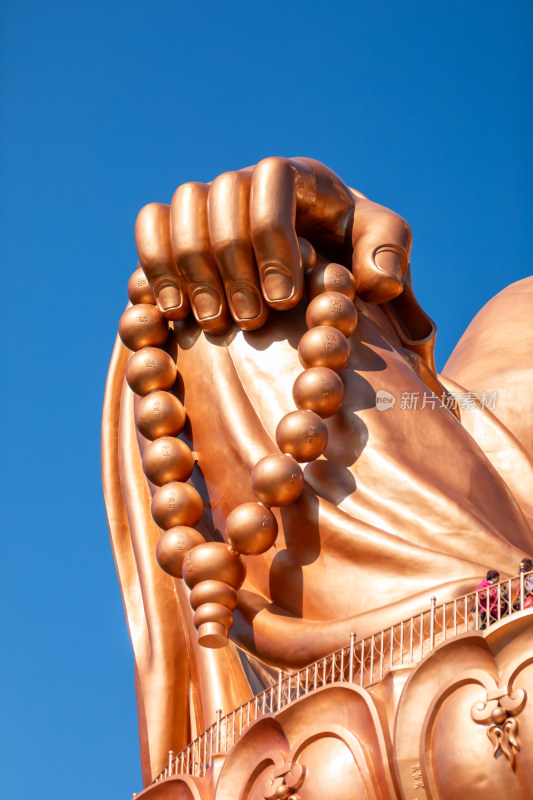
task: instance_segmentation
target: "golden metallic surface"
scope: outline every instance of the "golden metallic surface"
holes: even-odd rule
[[[231,552],[227,544],[216,542],[208,542],[192,549],[186,557],[183,566],[183,576],[188,586],[192,589],[201,581],[208,581],[212,580],[224,582],[237,589],[241,586],[246,574],[246,569],[243,561],[239,556]]]
[[[493,387],[500,390],[493,413],[497,420],[522,444],[529,456],[533,458],[533,394],[529,388],[529,369],[532,362],[531,319],[533,279],[526,278],[513,284],[498,294],[474,318],[443,368],[443,374],[462,387]],[[509,458],[509,463],[506,467],[506,476],[513,471],[513,460]],[[473,430],[472,421],[467,428]]]
[[[159,347],[165,343],[168,333],[168,324],[161,312],[156,306],[147,304],[139,304],[127,308],[119,322],[119,335],[125,346],[134,351],[149,346]]]
[[[267,551],[275,543],[278,530],[277,522],[272,512],[260,503],[245,503],[238,506],[229,514],[226,524],[226,538],[235,552],[247,555],[258,555]]]
[[[315,270],[317,263],[317,255],[316,251],[312,245],[308,240],[298,237],[298,243],[301,255],[302,263],[302,268],[304,271],[309,270]]]
[[[348,190],[329,170],[305,159],[273,159],[251,169],[250,234],[262,292],[266,303],[278,308],[297,299],[300,263],[298,236],[308,237],[319,254],[352,267],[358,287],[358,322],[343,378],[346,399],[329,423],[326,456],[305,465],[305,487],[296,501],[275,513],[279,527],[277,551],[247,558],[248,578],[240,590],[228,647],[208,651],[198,646],[187,586],[161,571],[154,556],[159,532],[150,517],[150,488],[142,470],[141,455],[148,443],[134,432],[132,394],[125,383],[125,349],[118,343],[110,370],[103,425],[103,473],[110,531],[134,650],[144,785],[168,763],[168,749],[177,751],[215,721],[217,707],[227,714],[275,679],[274,669],[293,670],[346,646],[353,631],[358,639],[428,610],[432,594],[447,602],[476,586],[490,567],[512,575],[523,555],[532,555],[533,415],[533,333],[531,323],[532,279],[510,286],[482,310],[461,341],[440,378],[432,381],[435,327],[415,300],[409,273],[410,233],[402,218]],[[456,635],[456,660],[442,644],[415,671],[408,666],[385,675],[379,687],[349,689],[357,704],[348,708],[345,693],[302,698],[297,710],[249,726],[245,757],[239,741],[215,792],[226,800],[242,790],[236,772],[249,764],[248,779],[271,752],[282,751],[290,775],[293,755],[314,768],[297,793],[306,798],[322,791],[316,777],[339,780],[347,769],[349,800],[362,796],[453,799],[485,793],[490,768],[495,770],[491,785],[509,798],[524,796],[526,782],[512,796],[508,780],[525,781],[520,758],[533,749],[527,738],[512,772],[506,757],[494,758],[486,729],[469,717],[481,684],[459,673],[465,663],[466,636]],[[187,436],[200,464],[191,477],[207,508],[199,526],[209,539],[219,539],[232,509],[254,499],[250,476],[257,461],[272,452],[277,423],[293,408],[291,391],[301,370],[296,349],[305,329],[301,305],[286,314],[271,314],[263,327],[245,335],[236,326],[215,341],[199,332],[191,317],[182,320],[169,335],[169,351],[178,355],[188,417]],[[488,670],[504,687],[529,646],[515,629],[494,636],[494,662],[476,639],[470,672]],[[429,384],[458,392],[499,391],[495,408],[461,408],[461,423],[429,390]],[[203,777],[179,784],[178,791],[213,797],[216,789]],[[265,797],[254,776],[246,800]],[[350,720],[345,749],[338,732]],[[403,396],[418,396],[418,406],[406,407]],[[181,211],[193,221],[199,215],[184,204]],[[520,738],[530,730],[517,715]],[[193,265],[188,291],[198,288]],[[220,564],[208,579],[220,580]],[[227,642],[222,625],[214,635]],[[351,237],[353,254],[342,250]],[[470,747],[456,747],[461,735]],[[156,225],[150,235],[157,246]],[[191,255],[199,240],[191,238]],[[336,800],[343,796],[334,783]]]
[[[491,714],[491,720],[497,724],[500,724],[504,722],[508,715],[506,710],[501,707],[496,707]]]
[[[303,474],[299,465],[292,456],[285,454],[271,454],[260,459],[254,467],[251,475],[252,487],[258,499],[267,506],[284,506],[289,505],[296,501],[300,495],[303,487]]]
[[[155,305],[156,300],[148,281],[140,265],[132,274],[128,282],[127,288],[127,292],[129,299],[133,305],[138,304],[150,304]]]
[[[408,267],[403,286],[403,290],[401,294],[381,306],[404,348],[414,353],[422,358],[430,370],[436,375],[436,370],[434,358],[434,349],[436,334],[436,325],[422,309],[414,294],[410,267]]]
[[[218,580],[204,580],[194,586],[191,592],[190,599],[191,607],[195,610],[200,606],[205,603],[211,602],[220,604],[232,611],[237,607],[238,597],[236,590],[228,584]]]
[[[341,408],[344,397],[344,385],[342,380],[336,372],[326,367],[311,367],[298,376],[294,384],[292,393],[295,404],[300,409],[309,409],[323,418],[330,417]]]
[[[161,570],[155,557],[156,545],[161,533],[150,515],[150,495],[143,472],[133,415],[134,396],[124,380],[128,351],[117,338],[107,381],[102,428],[102,471],[107,514],[113,549],[134,654],[136,693],[139,706],[139,737],[143,784],[147,786],[168,762],[169,747],[179,751],[192,737],[215,721],[217,708],[226,713],[253,696],[236,651],[231,645],[216,651],[207,651],[198,644],[186,588],[183,581],[175,581]],[[202,700],[201,706],[189,704],[191,675]],[[162,686],[174,688],[168,695],[163,709],[160,704]]]
[[[145,347],[133,354],[129,360],[126,369],[126,379],[132,391],[139,395],[144,396],[155,390],[170,389],[174,384],[177,373],[176,365],[169,354],[159,348],[151,347]]]
[[[157,544],[156,551],[157,562],[166,573],[177,578],[182,578],[182,567],[184,558],[189,550],[205,541],[204,537],[196,529],[186,526],[179,525],[171,528],[162,534]]]
[[[198,642],[202,647],[214,650],[222,648],[227,645],[229,640],[228,629],[225,625],[219,622],[214,621],[210,622],[205,622],[198,626]]]
[[[355,329],[357,324],[357,312],[352,301],[343,294],[331,290],[312,299],[308,306],[306,313],[306,323],[308,328],[312,328],[323,325],[333,327],[337,329],[347,337],[351,335]]]
[[[303,269],[315,263],[314,250],[324,248],[341,255],[352,238],[354,272],[360,273],[361,290],[374,302],[386,302],[401,293],[411,246],[409,226],[397,214],[352,191],[326,166],[312,159],[268,157],[254,167],[217,176],[209,185],[191,181],[176,188],[170,208],[163,203],[150,203],[139,212],[135,228],[135,237],[140,262],[154,291],[161,309],[169,319],[182,320],[188,312],[187,294],[197,323],[207,332],[221,335],[229,324],[228,307],[238,325],[247,331],[265,322],[264,302],[276,309],[289,309],[297,305],[303,295]]]
[[[170,207],[162,203],[149,203],[140,210],[135,223],[135,240],[140,264],[157,300],[157,304],[167,319],[179,321],[189,313],[189,301],[183,286],[183,279],[178,275],[171,242]]]
[[[194,459],[190,448],[182,441],[173,437],[165,436],[157,439],[150,444],[143,454],[143,468],[148,479],[157,486],[174,481],[186,481],[190,476],[194,467]]]
[[[322,419],[312,411],[306,410],[298,410],[286,414],[279,423],[276,430],[276,441],[281,451],[290,455],[298,462],[308,462],[317,458],[323,453],[328,441],[328,431]]]
[[[114,558],[121,585],[122,594],[133,650],[137,702],[142,709],[139,719],[139,739],[143,784],[149,783],[168,759],[168,733],[170,729],[175,742],[186,744],[190,736],[188,717],[188,686],[190,665],[181,654],[186,646],[187,631],[181,616],[168,610],[168,599],[173,589],[172,579],[161,570],[155,558],[155,549],[160,533],[150,514],[150,497],[142,467],[133,417],[133,394],[124,380],[128,351],[117,337],[106,389],[103,424],[102,465],[107,516],[111,535]],[[160,708],[160,686],[173,684],[174,689],[164,708]],[[172,639],[172,647],[166,648],[167,636]],[[149,641],[149,652],[145,649]]]
[[[182,320],[189,312],[188,296],[196,321],[207,333],[222,334],[229,324],[228,306],[238,325],[247,331],[265,322],[264,301],[277,310],[296,307],[303,294],[303,268],[314,264],[316,249],[345,256],[346,243],[352,239],[352,267],[362,295],[368,302],[385,303],[401,294],[410,259],[411,231],[406,222],[396,214],[348,188],[329,168],[314,159],[269,157],[253,167],[220,175],[208,185],[197,182],[186,183],[176,189],[170,206],[160,203],[150,203],[139,212],[135,227],[135,238],[140,262],[157,298],[159,306],[168,319]]]
[[[249,214],[251,187],[251,176],[245,172],[227,172],[217,177],[209,187],[208,208],[209,237],[216,263],[224,284],[228,306],[232,317],[243,330],[256,330],[264,324],[268,315],[268,307],[265,303],[262,294],[252,245]]]
[[[334,263],[328,263],[319,265],[308,274],[306,285],[307,295],[311,300],[315,297],[325,292],[337,292],[344,295],[353,301],[355,297],[356,291],[355,279],[350,271],[340,264]]]
[[[187,526],[194,527],[202,517],[203,509],[202,499],[196,490],[188,484],[177,482],[170,482],[155,491],[152,500],[151,509],[153,518],[157,525],[164,530],[177,526]]]
[[[350,346],[345,336],[338,330],[330,326],[320,326],[308,330],[301,338],[298,350],[301,363],[305,367],[327,367],[337,372],[342,370],[348,362],[350,351]]]
[[[177,436],[183,428],[186,418],[185,410],[178,398],[166,391],[154,391],[140,400],[135,411],[135,423],[140,433],[146,438],[150,440],[165,436]]]
[[[230,609],[220,603],[214,602],[208,602],[197,607],[194,616],[194,623],[197,628],[201,625],[211,622],[215,622],[222,625],[227,628],[230,628],[233,622],[233,615]]]
[[[382,304],[402,294],[404,284],[409,267],[412,242],[412,232],[406,221],[393,212],[365,198],[356,199],[352,232],[352,244],[353,248],[352,263],[357,295],[366,302]]]

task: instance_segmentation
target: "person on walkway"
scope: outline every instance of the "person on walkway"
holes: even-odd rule
[[[533,606],[533,574],[528,574],[533,572],[533,561],[529,558],[522,558],[519,568],[521,579],[523,574],[524,576],[523,582],[524,590],[523,605],[520,604],[520,595],[522,580],[519,583],[517,596],[513,605],[513,610],[518,612],[522,608],[528,608]]]
[[[477,586],[475,591],[479,592],[478,597],[478,607],[480,623],[479,627],[480,631],[486,629],[488,625],[494,622],[498,619],[498,592],[495,585],[499,580],[499,572],[495,570],[489,570],[486,575],[486,578]]]

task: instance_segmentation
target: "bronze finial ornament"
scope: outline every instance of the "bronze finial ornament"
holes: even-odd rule
[[[112,544],[134,651],[144,796],[214,800],[274,798],[486,798],[486,777],[509,798],[526,796],[531,725],[526,701],[500,711],[477,720],[480,686],[519,686],[524,699],[533,688],[526,652],[533,647],[533,613],[525,601],[525,577],[515,578],[521,558],[533,554],[533,373],[532,278],[504,290],[479,313],[439,376],[432,358],[436,327],[416,301],[410,273],[411,231],[404,219],[346,186],[330,169],[311,158],[274,158],[219,176],[210,184],[188,183],[177,188],[170,205],[151,203],[140,210],[134,230],[140,264],[128,281],[129,305],[120,322],[106,389],[102,444],[103,481]],[[498,614],[481,631],[476,586],[490,567],[500,571]],[[498,405],[489,409],[482,399],[492,389],[499,392]]]

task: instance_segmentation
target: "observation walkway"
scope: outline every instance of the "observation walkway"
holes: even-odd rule
[[[218,711],[216,721],[178,754],[170,751],[168,764],[152,783],[177,775],[205,777],[215,755],[226,754],[245,730],[261,716],[278,712],[312,691],[339,683],[355,684],[366,688],[380,680],[394,667],[415,665],[422,661],[437,645],[462,633],[489,628],[504,618],[522,611],[528,594],[525,587],[526,574],[522,573],[519,577],[501,581],[488,589],[473,592],[437,606],[436,597],[431,597],[431,606],[417,615],[359,641],[353,633],[348,645],[299,670],[289,673],[280,671],[277,682],[266,688],[251,700],[224,716]]]

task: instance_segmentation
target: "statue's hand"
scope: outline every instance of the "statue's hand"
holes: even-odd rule
[[[214,334],[223,332],[229,324],[228,310],[237,324],[245,330],[258,329],[266,320],[269,307],[288,310],[299,302],[303,293],[302,257],[298,236],[305,237],[324,255],[333,260],[352,265],[359,296],[368,301],[383,303],[401,294],[408,267],[412,236],[408,224],[395,213],[348,189],[335,173],[319,162],[305,158],[288,159],[273,157],[265,159],[254,167],[220,175],[211,184],[187,183],[177,187],[170,206],[154,202],[141,209],[136,222],[135,235],[139,259],[162,310],[167,318],[177,320],[189,314],[189,300],[196,320],[205,331]]]

